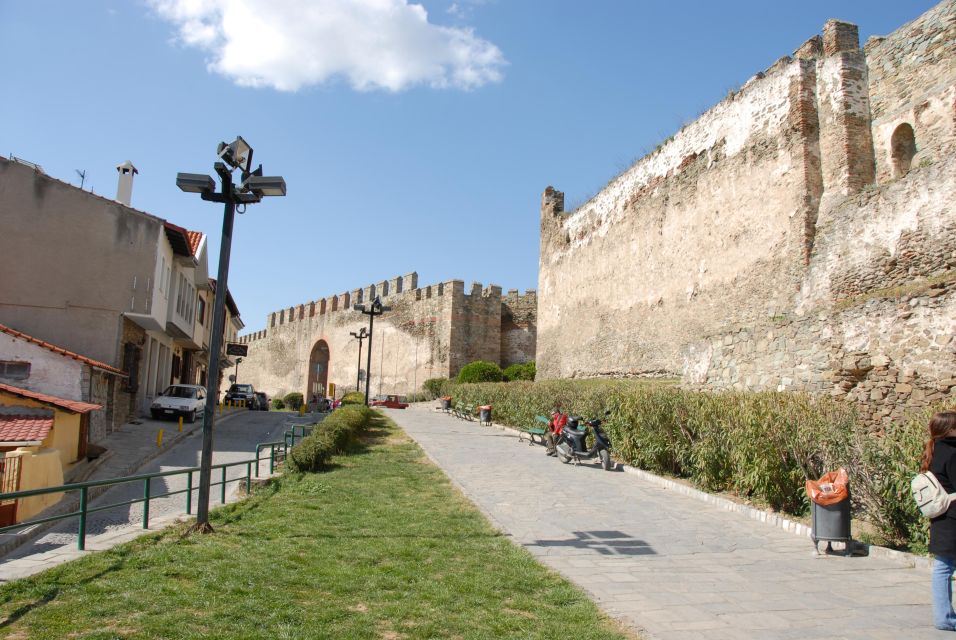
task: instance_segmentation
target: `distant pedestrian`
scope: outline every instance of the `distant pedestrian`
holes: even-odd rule
[[[956,508],[950,507],[946,513],[931,520],[929,550],[934,555],[932,574],[933,619],[936,629],[956,631],[956,613],[953,608],[952,595],[952,580],[956,566]],[[948,493],[956,492],[956,412],[947,411],[934,414],[928,425],[929,438],[925,446],[921,462],[921,471],[931,471]]]

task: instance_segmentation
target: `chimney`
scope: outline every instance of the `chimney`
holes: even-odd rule
[[[118,183],[117,194],[115,199],[126,206],[131,206],[131,200],[133,177],[138,171],[129,160],[116,167],[119,174]]]

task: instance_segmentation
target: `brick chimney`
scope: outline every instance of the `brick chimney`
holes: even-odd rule
[[[115,199],[126,206],[131,206],[131,199],[133,180],[134,175],[138,173],[138,171],[129,160],[121,164],[116,167],[119,175],[118,182],[117,194]]]

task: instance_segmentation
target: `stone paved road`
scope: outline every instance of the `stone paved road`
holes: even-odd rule
[[[213,465],[254,458],[256,443],[281,440],[286,422],[298,420],[286,413],[246,411],[215,426]],[[35,557],[37,564],[54,564],[61,559],[70,559],[83,554],[76,552],[77,524],[76,518],[70,518],[34,540],[21,546],[0,560],[0,580],[27,575],[32,567],[16,560]],[[139,503],[89,514],[87,523],[88,550],[112,546],[114,540],[124,540],[141,533],[143,506]],[[136,471],[133,475],[198,466],[202,441],[201,429],[197,429],[182,441]],[[168,524],[174,517],[185,516],[185,493],[150,501],[150,525]],[[143,498],[143,484],[139,482],[117,486],[90,502],[93,507]],[[151,496],[187,488],[187,480],[184,475],[151,481]],[[246,466],[227,469],[227,480],[246,476],[246,470]],[[220,486],[211,486],[210,508],[220,505]],[[227,501],[237,487],[236,482],[226,484]],[[221,470],[213,470],[212,483],[221,482]],[[192,493],[194,515],[199,492],[195,488]],[[268,475],[267,461],[262,461],[260,474]],[[193,480],[194,488],[198,482],[197,473]],[[97,544],[100,537],[109,542]]]
[[[604,471],[595,465],[568,466],[544,455],[543,448],[520,443],[512,433],[463,421],[421,406],[403,410],[392,410],[388,413],[501,529],[548,565],[585,589],[607,612],[656,640],[821,639],[913,640],[952,636],[934,629],[930,623],[930,572],[906,567],[892,560],[813,555],[811,541],[648,483],[629,473]]]

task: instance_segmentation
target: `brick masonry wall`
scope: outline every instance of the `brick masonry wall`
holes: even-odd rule
[[[913,23],[859,50],[854,25],[833,21],[801,47],[680,132],[662,148],[636,164],[572,216],[563,212],[563,194],[549,187],[542,199],[538,369],[541,377],[673,375],[692,388],[807,390],[841,397],[859,405],[866,420],[877,428],[905,412],[953,396],[956,367],[953,339],[956,277],[956,158],[952,144],[956,131],[956,54],[956,0],[947,0]],[[907,171],[892,173],[886,145],[903,117],[916,131],[916,159]]]

